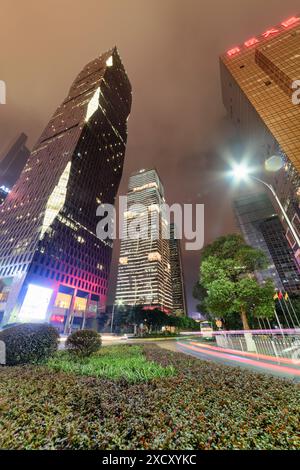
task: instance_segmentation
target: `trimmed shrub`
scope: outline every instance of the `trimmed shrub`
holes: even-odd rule
[[[148,360],[168,366],[176,367],[177,373],[172,377],[130,383],[126,380],[110,380],[104,377],[98,378],[79,375],[73,373],[53,370],[43,366],[7,367],[0,368],[1,424],[0,449],[21,450],[119,450],[135,451],[140,450],[170,451],[179,450],[300,450],[300,389],[298,384],[241,369],[204,361],[182,354],[147,345],[143,348]],[[120,345],[102,348],[99,357],[109,355],[110,362],[114,364],[114,351],[129,357],[136,351],[136,346]],[[74,361],[77,368],[85,361]]]
[[[79,357],[86,357],[90,356],[95,353],[101,348],[102,342],[100,334],[93,330],[80,330],[72,333],[67,339],[66,344],[66,348],[73,354]]]
[[[0,332],[0,340],[5,343],[6,353],[6,365],[10,366],[19,365],[30,363],[37,363],[45,360],[55,353],[58,347],[58,341],[59,335],[56,329],[48,324],[24,323],[6,329]]]

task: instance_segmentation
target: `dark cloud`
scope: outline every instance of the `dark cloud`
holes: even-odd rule
[[[0,79],[7,81],[8,105],[0,107],[0,152],[21,130],[29,134],[31,145],[36,140],[55,109],[65,96],[75,76],[88,61],[117,44],[133,87],[133,104],[129,127],[129,136],[124,174],[120,192],[125,193],[129,174],[140,167],[157,166],[165,185],[168,202],[203,202],[206,208],[206,243],[221,234],[235,229],[227,183],[220,177],[225,164],[221,154],[230,131],[224,121],[225,113],[222,104],[219,77],[218,55],[228,48],[298,12],[299,0],[251,0],[114,0],[84,0],[48,0],[41,2],[37,0],[1,0],[0,54]],[[192,309],[191,288],[197,276],[199,253],[185,253],[185,269],[190,305]]]

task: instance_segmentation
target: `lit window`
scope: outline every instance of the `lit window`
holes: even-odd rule
[[[68,162],[66,167],[60,178],[58,183],[55,187],[48,200],[43,222],[40,238],[42,238],[44,234],[50,226],[64,205],[67,191],[67,186],[69,178],[71,166],[71,162]]]
[[[109,67],[113,66],[113,58],[111,55],[106,61],[106,65]]]
[[[74,305],[74,310],[81,311],[85,311],[87,303],[87,299],[85,298],[76,297]]]
[[[72,296],[67,294],[62,293],[58,293],[55,302],[55,307],[66,309],[67,309],[70,307]]]
[[[148,261],[161,261],[161,256],[159,252],[152,252],[154,253],[149,253],[148,256]]]
[[[87,110],[86,116],[85,118],[85,122],[88,122],[89,120],[97,110],[99,105],[100,90],[100,86],[95,92],[88,105]]]

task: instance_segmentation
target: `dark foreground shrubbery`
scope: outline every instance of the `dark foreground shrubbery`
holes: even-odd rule
[[[71,334],[67,339],[66,344],[66,348],[73,354],[79,357],[88,357],[97,352],[101,348],[102,342],[100,334],[93,330],[80,330]]]
[[[147,346],[144,351],[147,359],[165,366],[173,365],[178,373],[174,376],[145,382],[131,383],[123,379],[118,381],[53,371],[43,366],[34,367],[0,368],[0,394],[1,400],[0,449],[82,449],[125,450],[152,449],[156,450],[219,449],[300,449],[300,388],[293,383],[239,369],[198,360],[185,355]]]
[[[12,366],[30,363],[37,363],[47,359],[58,349],[58,341],[59,335],[56,329],[48,324],[42,324],[29,323],[25,324],[20,324],[4,330],[0,332],[0,340],[5,343],[6,355],[6,365]]]

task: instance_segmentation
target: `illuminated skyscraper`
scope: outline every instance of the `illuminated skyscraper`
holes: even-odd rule
[[[156,307],[168,312],[172,312],[173,304],[171,281],[170,247],[167,233],[169,228],[168,223],[161,207],[165,203],[163,185],[155,169],[139,171],[130,177],[127,197],[128,211],[124,214],[127,237],[121,240],[121,246],[118,271],[116,295],[116,302],[126,305],[142,305],[152,308]],[[136,223],[138,235],[133,238],[131,229]]]
[[[283,227],[267,194],[263,193],[254,193],[241,196],[235,200],[233,206],[239,228],[248,244],[254,248],[262,250],[266,255],[268,262],[267,268],[256,273],[258,281],[262,283],[269,279],[273,280],[275,288],[286,291],[289,293],[300,293],[300,280],[299,269],[292,250],[285,236]]]
[[[270,28],[262,34],[250,38],[242,45],[234,47],[220,57],[223,100],[229,116],[238,129],[240,137],[246,142],[247,156],[251,155],[251,161],[263,165],[266,158],[275,155],[280,155],[285,163],[284,168],[269,178],[276,190],[296,229],[300,235],[300,212],[299,208],[300,186],[300,105],[293,104],[292,95],[295,91],[293,87],[294,82],[300,79],[300,16],[295,16],[284,21],[278,26]],[[296,243],[288,229],[286,233],[291,245],[296,248]],[[300,259],[300,252],[295,255]]]
[[[278,273],[283,285],[284,290],[290,294],[294,293],[299,295],[300,291],[300,276],[299,267],[294,257],[293,251],[288,243],[281,223],[277,215],[263,221],[260,228],[272,257]]]
[[[0,309],[4,323],[16,321],[47,320],[66,331],[71,327],[78,328],[91,321],[106,303],[107,284],[110,267],[112,244],[109,240],[105,242],[96,237],[96,210],[100,203],[114,203],[122,174],[127,136],[127,121],[131,106],[131,86],[116,48],[87,64],[74,81],[67,97],[54,114],[31,153],[27,163],[17,183],[1,207],[0,230]]]
[[[172,222],[170,225],[170,256],[171,274],[172,286],[173,308],[173,313],[180,316],[187,315],[185,290],[184,281],[182,260],[181,253],[180,241],[177,237],[176,232],[176,225]]]
[[[11,189],[18,179],[25,165],[30,154],[29,150],[26,146],[27,136],[22,132],[19,137],[15,140],[3,157],[0,163],[0,186],[6,187]]]
[[[0,205],[2,204],[8,195],[10,191],[10,189],[4,186],[0,186]]]

